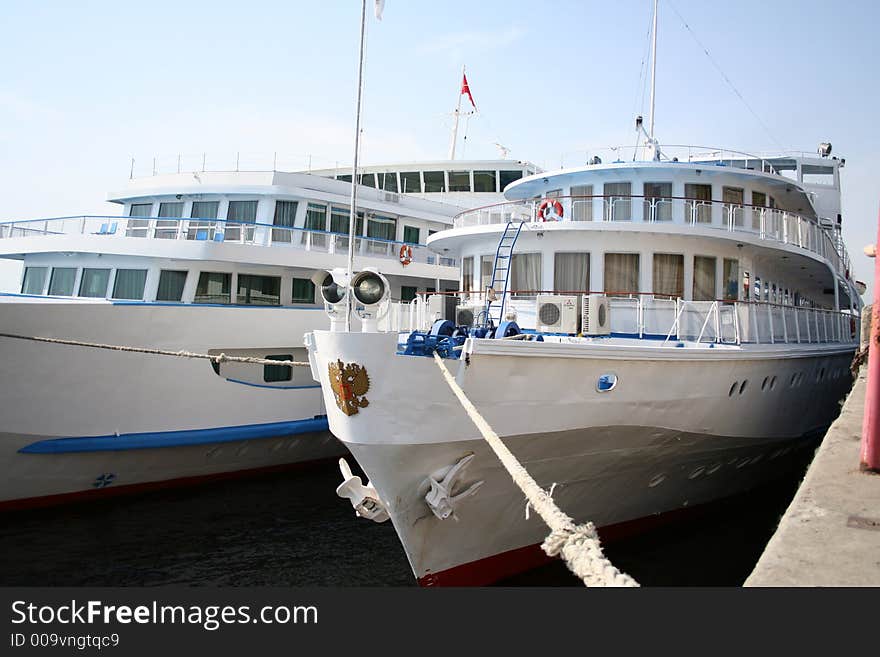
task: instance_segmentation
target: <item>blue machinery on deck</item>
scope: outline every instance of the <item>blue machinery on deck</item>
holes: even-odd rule
[[[399,352],[404,355],[425,356],[431,357],[435,352],[443,358],[460,358],[461,348],[468,337],[495,339],[511,338],[524,333],[514,321],[504,321],[495,329],[490,318],[488,326],[457,326],[450,320],[437,320],[429,332],[414,331],[409,335],[405,344],[400,345]],[[543,341],[542,335],[536,335],[535,340]]]

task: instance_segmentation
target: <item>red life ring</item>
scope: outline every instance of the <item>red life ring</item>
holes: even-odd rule
[[[547,221],[551,220],[560,221],[563,217],[563,208],[561,203],[555,199],[545,199],[540,205],[538,209],[538,218],[542,221]],[[551,207],[553,214],[550,213]]]
[[[412,262],[413,254],[411,246],[405,244],[400,247],[399,254],[399,259],[402,265],[406,266]]]

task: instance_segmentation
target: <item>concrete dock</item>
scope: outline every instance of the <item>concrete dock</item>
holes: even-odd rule
[[[867,367],[862,367],[858,378],[837,419],[827,433],[798,491],[753,571],[744,586],[880,586],[880,475],[861,471],[859,465],[859,451],[864,410]]]

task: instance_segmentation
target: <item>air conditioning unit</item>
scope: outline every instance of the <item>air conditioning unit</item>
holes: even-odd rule
[[[577,296],[547,295],[538,295],[536,305],[536,325],[539,332],[575,334],[578,330]]]
[[[611,333],[610,314],[610,304],[607,296],[599,294],[583,295],[582,322],[582,333],[585,335],[607,335]]]
[[[434,294],[427,297],[427,310],[428,318],[432,323],[437,320],[446,318],[445,300],[446,296]]]
[[[455,322],[456,326],[473,326],[480,314],[485,310],[485,306],[481,304],[479,305],[460,305],[455,308]]]

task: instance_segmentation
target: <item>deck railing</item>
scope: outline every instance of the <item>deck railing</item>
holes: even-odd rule
[[[0,238],[72,235],[94,235],[102,239],[135,238],[221,243],[230,243],[291,248],[330,254],[347,254],[349,234],[248,222],[237,222],[215,219],[160,217],[73,216],[0,223]],[[412,262],[457,268],[459,262],[454,258],[439,255],[422,245],[369,237],[356,237],[355,242],[355,253],[362,256],[393,259],[399,259],[401,247],[406,246],[412,249]]]
[[[615,196],[594,195],[557,197],[563,208],[563,222],[626,223],[643,223],[681,226],[682,231],[711,229],[750,236],[769,242],[794,246],[818,255],[828,260],[839,274],[848,279],[851,270],[850,260],[839,233],[821,227],[815,220],[801,214],[768,207],[682,197]],[[453,219],[455,228],[507,223],[511,221],[539,222],[538,209],[544,199],[531,199],[485,206],[460,213]]]

